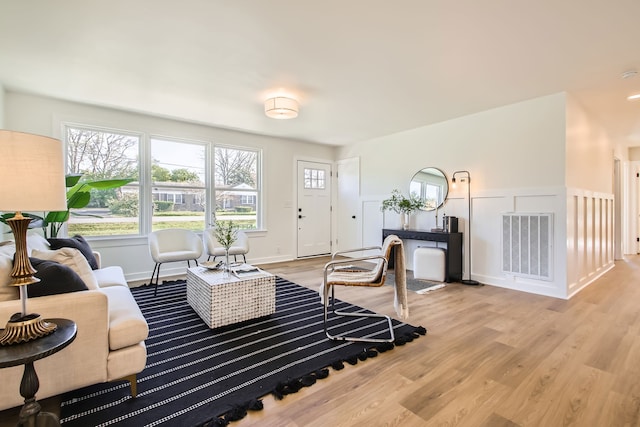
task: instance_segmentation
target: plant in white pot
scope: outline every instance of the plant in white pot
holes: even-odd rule
[[[238,230],[239,226],[231,220],[228,221],[216,220],[214,224],[214,236],[215,238],[225,250],[225,265],[224,270],[227,275],[229,274],[229,249],[237,239]]]
[[[399,190],[395,189],[391,192],[391,197],[382,201],[381,211],[392,211],[401,215],[401,223],[403,229],[407,229],[409,225],[409,217],[413,212],[422,208],[425,206],[425,201],[412,194],[407,198]]]

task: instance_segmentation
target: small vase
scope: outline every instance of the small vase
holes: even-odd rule
[[[224,274],[226,278],[229,278],[230,276],[230,272],[229,253],[229,249],[225,249],[225,259]]]
[[[409,228],[410,217],[409,214],[403,212],[402,214],[401,212],[401,228],[404,230],[408,230]]]

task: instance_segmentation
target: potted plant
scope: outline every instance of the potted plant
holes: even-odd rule
[[[425,205],[425,201],[412,194],[407,198],[399,190],[395,189],[391,192],[391,197],[382,201],[381,211],[392,211],[401,215],[402,228],[404,229],[408,228],[409,223],[408,218],[413,212],[424,207]]]
[[[228,221],[216,220],[214,224],[214,231],[213,231],[215,239],[224,247],[225,251],[225,271],[228,275],[229,271],[229,250],[237,238],[238,229],[238,225],[231,220]]]

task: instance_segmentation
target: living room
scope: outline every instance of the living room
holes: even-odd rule
[[[395,188],[406,191],[414,173],[428,166],[438,167],[450,178],[456,170],[470,171],[470,201],[464,184],[450,191],[444,207],[440,211],[418,213],[411,218],[413,228],[429,229],[438,226],[443,214],[457,216],[467,233],[471,211],[472,241],[465,240],[464,253],[474,253],[470,272],[465,263],[465,275],[487,285],[565,300],[574,297],[614,268],[615,261],[636,252],[636,206],[637,134],[614,132],[603,115],[587,102],[585,93],[602,91],[608,78],[617,95],[637,87],[638,76],[621,77],[624,72],[640,66],[633,44],[635,27],[630,21],[636,6],[626,4],[618,10],[602,2],[583,11],[585,18],[550,3],[524,12],[498,4],[484,7],[467,4],[468,11],[442,10],[439,22],[420,5],[414,21],[406,10],[396,16],[383,5],[371,19],[379,25],[409,23],[413,32],[424,26],[448,35],[455,28],[467,28],[466,37],[450,39],[450,50],[461,49],[460,58],[446,60],[448,81],[441,75],[416,91],[418,98],[442,100],[424,110],[421,100],[410,104],[401,97],[411,92],[405,88],[394,95],[379,93],[373,84],[363,93],[356,77],[349,71],[342,85],[322,90],[346,93],[357,90],[358,104],[341,104],[314,106],[316,91],[317,73],[333,74],[337,63],[346,65],[361,47],[366,54],[379,49],[390,59],[372,59],[368,66],[389,77],[380,83],[392,87],[416,73],[431,77],[429,63],[403,65],[400,46],[410,46],[412,32],[388,45],[376,31],[367,33],[376,46],[357,40],[337,53],[335,44],[322,45],[323,67],[299,71],[306,79],[273,77],[260,81],[299,88],[300,110],[297,119],[277,121],[264,117],[262,93],[270,87],[253,88],[252,97],[241,91],[243,102],[229,102],[221,86],[209,92],[206,71],[199,74],[203,97],[196,99],[194,88],[186,85],[180,98],[172,77],[154,86],[151,81],[199,64],[172,65],[152,78],[153,71],[145,70],[118,96],[117,90],[126,78],[83,74],[84,62],[57,69],[51,79],[59,89],[47,90],[28,79],[47,80],[18,60],[23,55],[46,69],[47,51],[67,55],[56,42],[45,43],[49,30],[37,30],[37,23],[50,30],[73,12],[40,4],[45,13],[29,24],[32,38],[19,36],[12,42],[9,32],[24,24],[30,6],[3,5],[1,51],[13,54],[0,64],[0,127],[63,139],[64,125],[70,124],[134,132],[147,139],[157,135],[260,150],[262,154],[263,198],[262,227],[250,233],[250,262],[263,265],[298,259],[296,162],[313,161],[331,164],[335,172],[340,162],[356,159],[358,167],[357,235],[346,238],[336,226],[340,209],[339,195],[334,194],[332,250],[380,244],[381,227],[397,227],[398,219],[380,211],[380,204]],[[503,273],[501,217],[503,213],[551,213],[553,220],[551,278],[544,281]],[[235,32],[220,23],[225,12],[249,26],[260,24],[262,15],[272,33],[300,34],[313,12],[327,29],[336,24],[345,40],[348,32],[338,25],[359,27],[361,10],[377,9],[369,4],[304,6],[279,1],[282,17],[265,6],[220,7],[216,20],[226,38]],[[104,264],[121,266],[129,283],[147,282],[154,265],[148,251],[146,234],[90,239],[92,247],[101,252]],[[485,42],[511,37],[522,44],[511,49],[509,44],[476,55],[464,46],[481,47],[471,41],[489,27],[494,13],[502,17],[512,14],[514,24],[493,32]],[[572,52],[587,71],[578,78],[570,71],[556,70],[542,61],[547,57],[559,58]],[[105,25],[90,16],[121,16],[98,7],[94,9],[80,8],[87,39]],[[157,23],[146,31],[156,35],[174,19],[180,22],[196,18],[185,11],[173,17],[162,8],[151,14]],[[539,91],[518,91],[506,84],[500,92],[497,81],[517,76],[514,83],[524,88],[558,71],[558,80]],[[106,56],[123,41],[115,35],[103,45],[85,46],[77,58]],[[288,45],[275,36],[266,47],[295,56],[304,48],[293,41]],[[220,36],[203,19],[194,31],[202,35]],[[164,269],[164,277],[182,274],[184,267],[176,265]],[[157,49],[175,50],[178,44],[164,39]],[[473,91],[468,87],[484,85],[501,94]],[[140,28],[127,36],[137,41],[146,26],[135,21]],[[387,116],[397,116],[387,128],[377,126]],[[419,46],[435,55],[426,35]],[[609,50],[616,61],[599,68]],[[351,131],[340,134],[343,121],[353,121]],[[522,20],[535,37],[518,32]],[[510,57],[527,48],[533,58]],[[137,6],[123,15],[147,15]],[[128,58],[131,68],[144,69],[137,59]],[[537,33],[543,22],[554,30]],[[127,104],[131,98],[154,101]],[[208,106],[219,94],[221,105]],[[255,29],[248,43],[258,43]],[[375,104],[377,116],[366,115]],[[464,106],[448,111],[451,102]],[[290,20],[290,28],[276,26]],[[584,7],[576,2],[573,6],[579,12]],[[366,67],[356,71],[366,75]],[[281,69],[283,76],[293,71]]]

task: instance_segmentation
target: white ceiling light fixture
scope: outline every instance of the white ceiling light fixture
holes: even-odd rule
[[[298,117],[299,106],[297,101],[293,98],[278,96],[266,100],[264,106],[266,116],[271,118],[280,119],[289,119]]]
[[[632,95],[627,98],[629,101],[640,100],[640,93]]]

